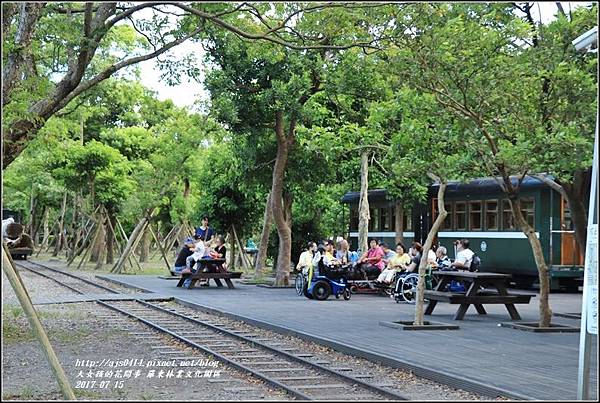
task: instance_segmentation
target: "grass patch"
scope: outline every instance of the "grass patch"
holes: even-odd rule
[[[74,389],[74,393],[76,397],[81,399],[84,400],[99,400],[102,396],[99,392],[91,391],[83,389]]]
[[[141,400],[156,400],[156,396],[154,394],[147,392],[145,392],[141,394],[140,397]]]
[[[32,400],[35,394],[35,390],[30,386],[26,386],[22,388],[20,392],[16,393],[9,394],[9,393],[3,395],[3,400]]]

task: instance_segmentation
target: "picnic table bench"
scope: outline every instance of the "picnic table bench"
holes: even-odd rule
[[[223,279],[226,283],[229,289],[233,289],[235,288],[231,279],[241,277],[242,272],[229,272],[225,271],[217,272],[207,272],[202,269],[206,268],[209,265],[221,265],[225,263],[225,259],[217,259],[207,258],[198,260],[199,268],[196,273],[188,273],[182,274],[177,286],[178,287],[182,287],[185,281],[190,277],[191,281],[189,288],[193,288],[200,279],[214,280],[218,287],[222,287],[223,285],[220,280]]]
[[[520,320],[521,318],[514,304],[528,304],[531,298],[535,294],[515,293],[509,293],[506,286],[511,276],[507,274],[478,272],[458,271],[434,271],[433,274],[437,276],[440,280],[435,290],[426,290],[424,294],[424,298],[430,300],[425,311],[425,315],[431,315],[435,307],[439,301],[447,302],[451,304],[461,304],[454,316],[454,320],[462,320],[470,305],[474,305],[479,314],[487,314],[482,304],[504,304],[513,320]],[[453,280],[461,281],[466,283],[470,283],[466,292],[456,292],[446,291],[446,286]]]
[[[235,288],[231,280],[232,279],[241,277],[242,272],[219,272],[215,273],[205,272],[200,271],[193,274],[182,274],[182,275],[176,287],[182,287],[186,279],[191,277],[191,283],[189,288],[193,288],[198,280],[203,279],[213,279],[219,288],[223,286],[220,280],[223,279],[226,283],[229,289],[233,289]]]

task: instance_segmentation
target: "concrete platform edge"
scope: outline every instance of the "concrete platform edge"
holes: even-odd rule
[[[470,379],[450,374],[444,371],[431,369],[420,365],[387,357],[369,350],[358,348],[326,338],[295,330],[230,312],[210,307],[175,297],[174,302],[190,307],[203,310],[209,313],[219,314],[269,330],[298,337],[305,340],[314,342],[347,354],[353,355],[396,368],[412,371],[416,375],[440,383],[493,398],[499,395],[518,400],[536,400],[536,398],[489,385]]]
[[[254,325],[262,328],[280,333],[292,335],[308,341],[312,341],[344,353],[353,355],[396,368],[412,371],[416,375],[436,382],[493,398],[500,395],[517,400],[538,400],[534,397],[525,395],[516,392],[512,392],[505,389],[485,384],[481,382],[442,371],[428,368],[418,364],[390,358],[372,351],[358,348],[326,338],[294,330],[267,322],[185,300],[178,297],[173,297],[173,301],[181,305],[203,310],[209,313],[219,314]],[[129,284],[119,280],[98,275],[97,277],[122,285],[136,288],[151,292],[151,290]]]

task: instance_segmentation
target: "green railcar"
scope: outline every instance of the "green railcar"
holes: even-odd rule
[[[516,285],[530,288],[537,279],[537,270],[529,242],[521,230],[516,227],[506,196],[494,178],[479,178],[466,183],[449,182],[445,196],[445,208],[448,213],[435,242],[446,247],[451,258],[456,256],[453,240],[467,238],[470,242],[470,248],[482,259],[482,270],[512,274]],[[583,280],[583,256],[575,240],[572,222],[566,201],[555,191],[536,178],[527,176],[521,186],[520,194],[523,213],[528,221],[534,228],[542,246],[545,259],[550,268],[551,288],[555,290],[562,288],[576,290]],[[433,184],[429,190],[427,203],[418,204],[409,209],[400,209],[395,201],[389,199],[385,190],[381,189],[369,191],[370,216],[369,236],[393,244],[396,236],[395,214],[403,214],[402,228],[404,243],[409,245],[413,241],[424,242],[431,224],[437,213],[437,197],[438,185]],[[350,206],[349,237],[352,247],[356,248],[358,241],[358,192],[349,192],[341,200]]]

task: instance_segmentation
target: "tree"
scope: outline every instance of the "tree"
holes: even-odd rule
[[[3,20],[3,43],[6,50],[3,54],[3,74],[4,82],[2,96],[5,106],[15,102],[11,124],[3,125],[4,150],[3,169],[14,160],[50,117],[54,115],[77,97],[123,69],[143,61],[155,58],[191,38],[198,38],[213,26],[253,41],[262,41],[299,50],[332,48],[343,49],[358,45],[373,47],[374,40],[360,41],[364,36],[350,44],[337,44],[336,38],[301,34],[295,28],[296,21],[302,14],[332,9],[340,15],[352,13],[354,7],[341,4],[295,5],[274,6],[275,17],[265,15],[272,9],[269,4],[255,6],[249,3],[225,4],[144,3],[128,6],[113,2],[97,3],[88,2],[84,5],[43,3],[21,6],[17,15],[15,7],[7,8]],[[147,52],[119,61],[111,52],[112,46],[120,41],[119,34],[123,31],[139,34],[131,36]],[[171,81],[177,81],[181,65],[179,61],[168,59],[161,64]],[[169,20],[165,15],[172,14],[172,6],[186,13],[175,22],[177,27],[166,32]],[[144,8],[152,8],[153,18],[135,22],[132,15]],[[63,76],[55,82],[48,80],[38,71],[43,68]],[[188,74],[197,75],[197,69],[186,68]],[[129,20],[131,25],[122,25]],[[30,93],[31,88],[39,90]],[[44,60],[49,60],[45,67]],[[249,21],[255,22],[248,26]]]
[[[434,96],[427,94],[421,94],[413,90],[401,88],[396,98],[398,106],[392,106],[392,113],[397,114],[394,120],[401,122],[397,132],[393,134],[390,154],[391,172],[396,185],[409,189],[411,194],[421,195],[420,200],[426,200],[427,190],[432,181],[438,185],[437,202],[437,213],[427,235],[418,269],[419,278],[417,289],[414,325],[423,325],[423,308],[425,284],[425,277],[428,265],[428,256],[439,229],[447,215],[444,205],[445,190],[449,180],[463,180],[473,176],[477,171],[477,156],[467,142],[474,140],[462,136],[465,128],[454,115],[440,109]]]
[[[501,187],[507,196],[515,219],[529,241],[539,273],[540,293],[540,327],[549,326],[552,314],[548,303],[549,283],[548,267],[534,229],[524,218],[519,197],[520,185],[527,174],[541,167],[531,156],[535,154],[529,145],[546,143],[541,152],[550,153],[552,143],[531,141],[531,137],[542,139],[547,133],[547,123],[542,119],[544,102],[539,103],[544,83],[544,72],[536,69],[536,59],[527,45],[532,36],[530,25],[516,17],[513,12],[513,6],[508,4],[466,5],[421,5],[415,6],[421,11],[419,17],[405,22],[412,28],[408,37],[404,35],[397,41],[399,48],[393,59],[402,67],[401,76],[415,88],[434,95],[441,106],[463,121],[465,135],[474,139],[473,144],[486,174],[497,178]]]

